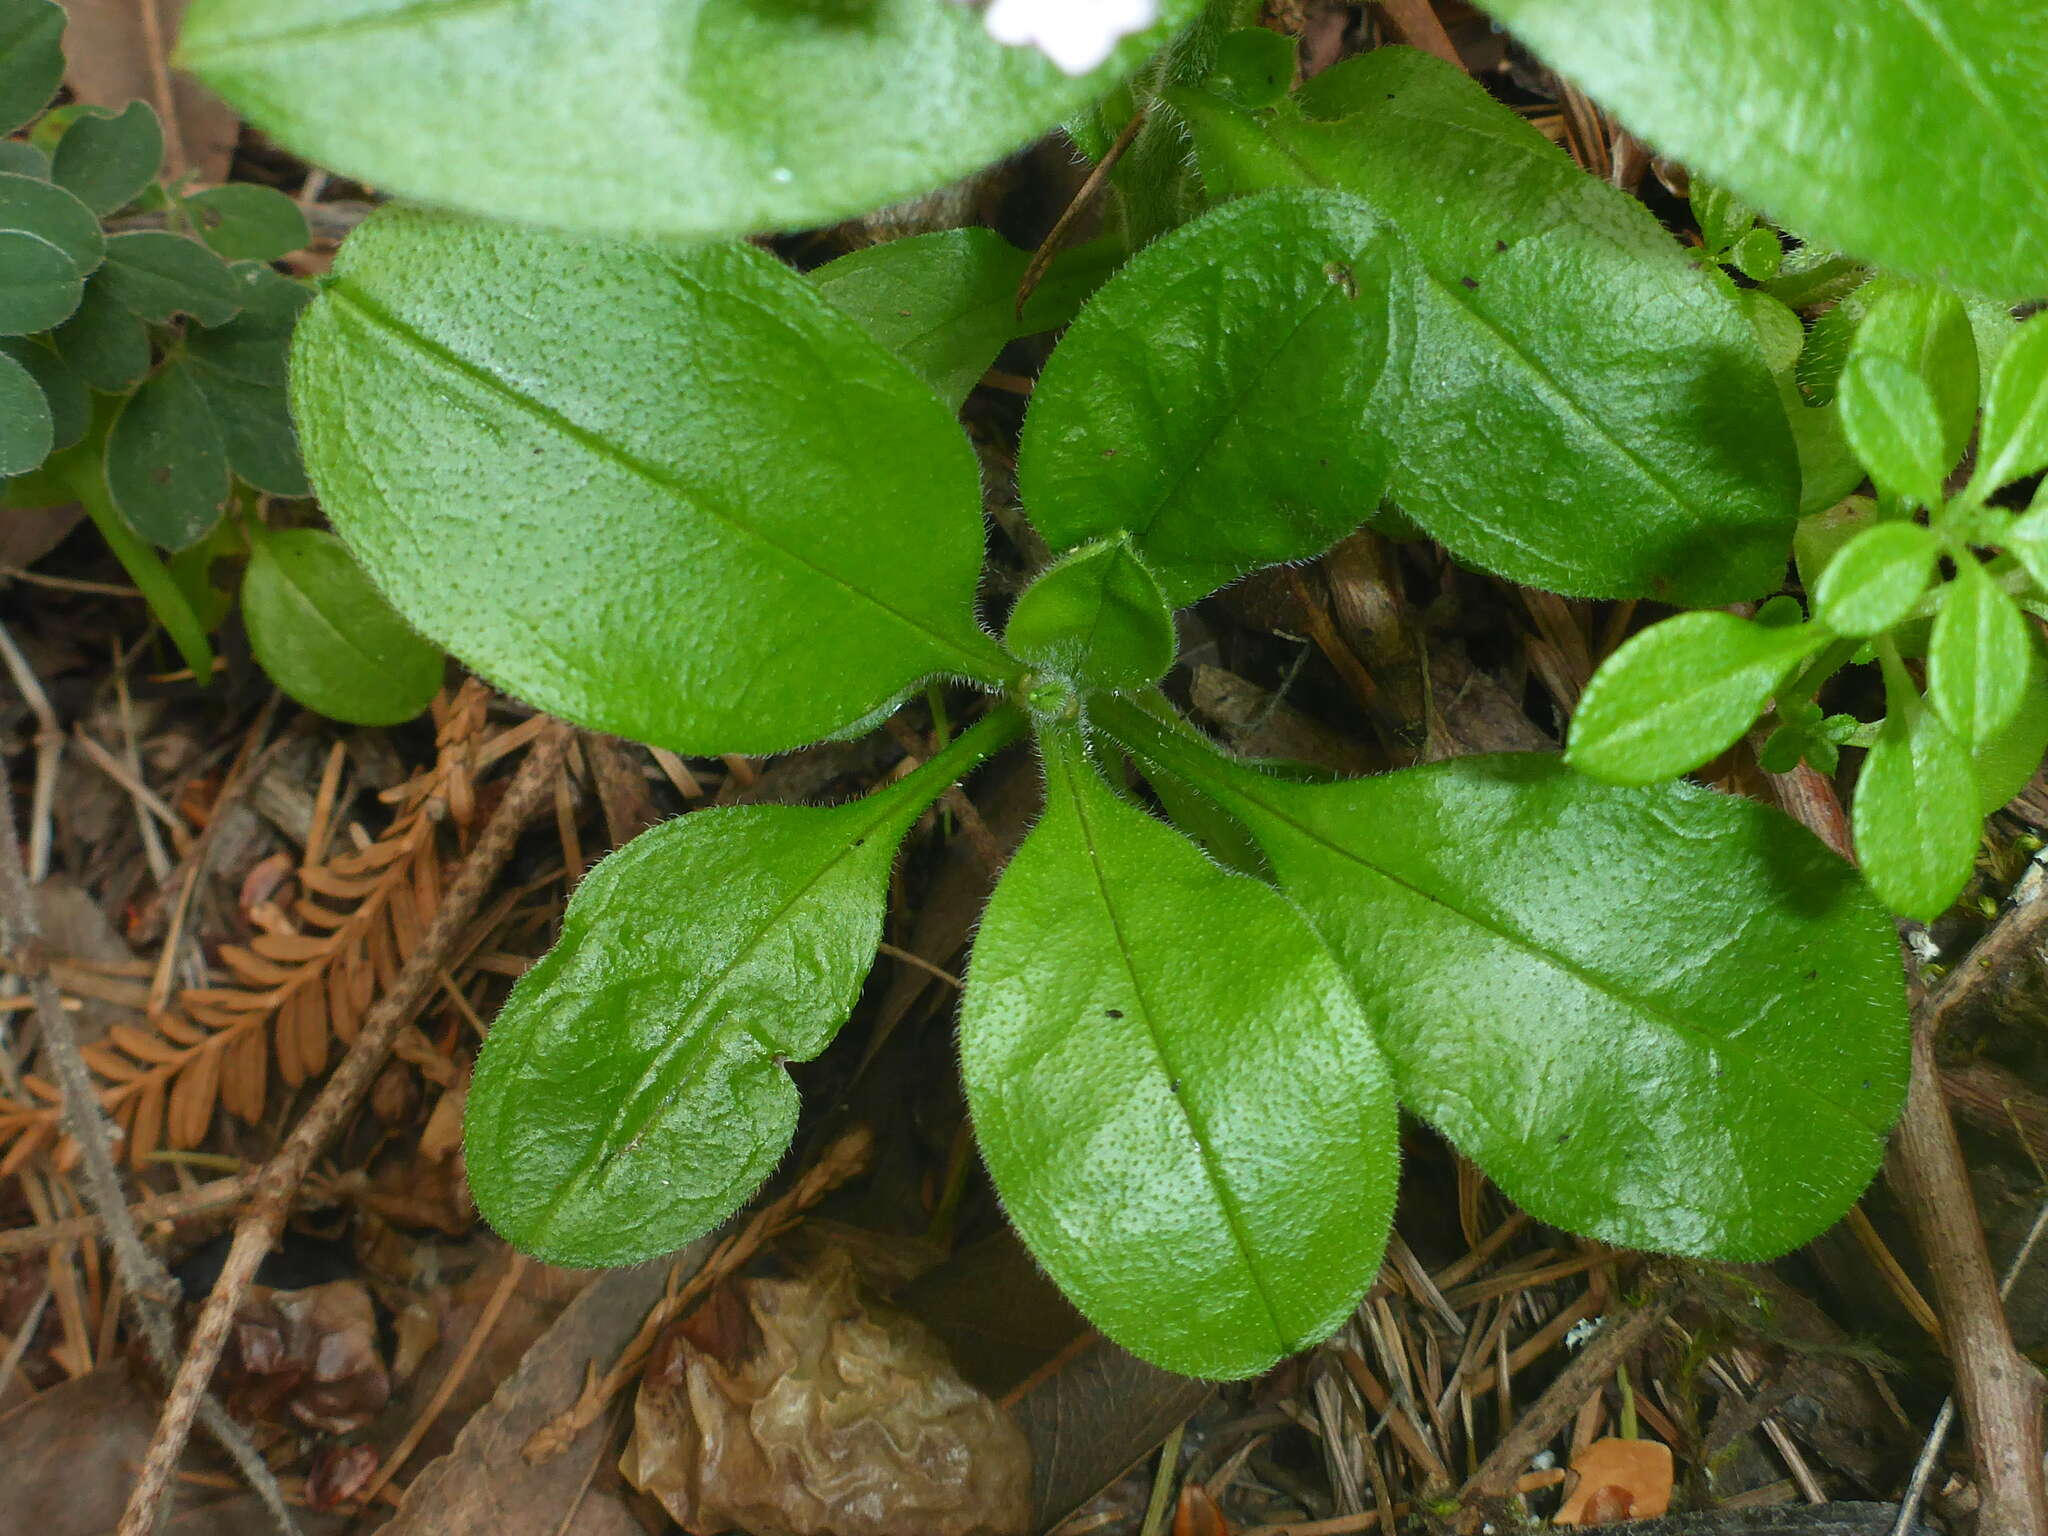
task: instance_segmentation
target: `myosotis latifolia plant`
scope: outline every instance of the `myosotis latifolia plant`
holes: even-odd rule
[[[351,237],[294,339],[293,408],[309,474],[341,535],[400,614],[498,685],[574,722],[690,753],[769,753],[865,728],[933,679],[971,685],[988,702],[930,761],[850,805],[708,809],[653,829],[594,868],[571,900],[559,944],[517,984],[476,1067],[466,1145],[478,1204],[507,1238],[551,1261],[622,1264],[671,1250],[734,1211],[784,1155],[799,1107],[785,1064],[817,1055],[848,1016],[875,954],[896,846],[947,785],[1026,736],[1043,760],[1047,806],[990,898],[969,963],[959,1045],[980,1147],[1017,1229],[1104,1332],[1169,1367],[1214,1376],[1250,1373],[1337,1327],[1377,1271],[1394,1192],[1398,1106],[1429,1120],[1538,1218],[1623,1245],[1736,1259],[1778,1254],[1835,1220],[1875,1170],[1908,1069],[1893,908],[1925,914],[1956,886],[1981,801],[2015,780],[2037,709],[2028,528],[1990,498],[2039,463],[2039,322],[2011,334],[1990,379],[1977,477],[1943,494],[1979,403],[1968,326],[2005,338],[2010,312],[1959,301],[1932,278],[2006,304],[2048,289],[2048,252],[1973,238],[2013,210],[1963,207],[1954,240],[1928,241],[1928,169],[1875,102],[1843,105],[1826,177],[1700,70],[1805,103],[1827,71],[1859,65],[1881,99],[1931,47],[1888,13],[1764,3],[1495,7],[1719,182],[1695,252],[1450,67],[1398,48],[1350,61],[1291,93],[1292,52],[1227,6],[1180,5],[1084,78],[992,42],[964,6],[893,0],[858,7],[641,0],[591,26],[575,5],[411,9],[209,0],[188,21],[187,59],[274,133],[333,166],[447,206],[382,211]],[[1594,682],[1570,754],[1483,756],[1341,783],[1223,754],[1167,703],[1176,610],[1262,566],[1314,556],[1386,504],[1472,566],[1576,596],[1721,606],[1776,592],[1795,538],[1815,609],[1681,615],[1631,641]],[[980,229],[908,238],[801,275],[734,235],[819,222],[934,186],[1066,118],[1078,143],[1101,145],[1138,110],[1104,240],[1061,261],[1020,315],[1023,255]],[[1822,714],[1814,690],[1869,645],[1891,693],[1856,808],[1871,884],[1777,811],[1669,780],[1736,738],[1776,699],[1773,763],[1822,762],[1867,727]],[[1055,556],[993,633],[980,618],[981,482],[953,411],[1007,339],[1071,321],[1036,385],[1019,449],[1019,498]],[[1982,76],[1941,98],[1951,136],[2041,146],[2039,97]],[[1809,243],[1791,250],[1737,198],[1753,198]],[[1875,503],[1834,508],[1861,471],[1877,478]],[[1931,618],[1925,698],[1906,660]],[[1133,766],[1181,826],[1135,798]],[[1959,18],[1948,59],[1985,45]]]

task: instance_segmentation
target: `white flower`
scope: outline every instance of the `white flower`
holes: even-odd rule
[[[1086,74],[1103,64],[1123,38],[1147,28],[1158,19],[1158,0],[991,0],[984,13],[984,25],[991,36],[1007,45],[1034,45],[1068,75]]]

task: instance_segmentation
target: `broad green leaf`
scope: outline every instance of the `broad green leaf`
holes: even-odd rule
[[[80,306],[81,283],[72,260],[61,248],[38,236],[21,230],[0,229],[0,335],[27,335],[59,325]]]
[[[1840,635],[1875,636],[1906,619],[1927,588],[1942,548],[1939,538],[1928,529],[1915,523],[1892,521],[1869,526],[1844,543],[1826,565],[1812,591],[1814,618]]]
[[[1165,0],[1160,24],[1122,44],[1102,70],[1070,79],[1035,49],[1005,47],[989,37],[975,9],[918,0],[865,0],[856,6],[768,0],[530,0],[529,4],[399,4],[383,0],[201,0],[184,19],[178,58],[271,135],[316,162],[417,199],[556,227],[706,237],[825,224],[946,184],[1030,142],[1097,99],[1200,10],[1199,0]]]
[[[1640,202],[1578,171],[1553,144],[1452,66],[1406,48],[1382,48],[1318,76],[1292,105],[1255,119],[1195,93],[1169,93],[1188,116],[1205,181],[1218,196],[1278,185],[1327,186],[1362,198],[1401,239],[1392,257],[1395,338],[1378,424],[1394,455],[1392,498],[1459,558],[1528,584],[1580,596],[1634,596],[1702,606],[1756,596],[1776,584],[1799,497],[1799,465],[1776,391],[1732,288],[1679,248]]]
[[[292,529],[256,535],[239,595],[253,654],[266,673],[297,701],[336,720],[367,726],[395,725],[421,714],[440,689],[444,670],[441,652],[420,638],[393,611],[337,538],[320,530]]]
[[[1057,259],[1033,294],[1020,320],[1014,300],[1031,258],[990,229],[966,228],[907,237],[845,255],[810,274],[825,297],[860,321],[873,337],[904,360],[951,407],[957,409],[1009,340],[1065,324],[1106,274],[1096,252],[1082,248]]]
[[[1218,868],[1180,835],[1119,797],[1095,774],[1073,732],[1047,738],[1047,810],[1005,871],[980,926],[961,1014],[962,1069],[981,1151],[1012,1223],[1064,1291],[1103,1333],[1147,1359],[1183,1373],[1224,1379],[1251,1375],[1330,1334],[1346,1318],[1377,1272],[1390,1217],[1397,1165],[1395,1101],[1371,1031],[1331,957],[1293,908],[1268,886]]]
[[[1876,1170],[1906,1083],[1909,1043],[1894,929],[1847,865],[1785,816],[1752,802],[1683,784],[1617,789],[1574,776],[1557,758],[1533,754],[1466,758],[1360,781],[1300,786],[1246,769],[1110,700],[1102,722],[1143,757],[1197,780],[1253,831],[1282,886],[1338,956],[1389,1060],[1404,1105],[1436,1125],[1536,1218],[1624,1246],[1704,1257],[1763,1260],[1805,1241],[1839,1218]]]
[[[520,979],[498,1016],[477,1063],[464,1127],[468,1171],[479,1209],[501,1236],[551,1263],[625,1265],[671,1251],[736,1210],[781,1159],[797,1119],[797,1093],[781,1063],[811,1059],[829,1043],[852,1009],[881,937],[888,878],[898,844],[918,815],[954,778],[1016,735],[1021,722],[1007,710],[971,729],[918,771],[859,802],[827,809],[761,805],[696,811],[655,827],[597,865],[574,893],[556,946]]]
[[[234,317],[241,303],[238,288],[226,265],[201,243],[164,231],[137,231],[108,237],[105,266],[96,280],[106,294],[142,320],[165,324],[179,314],[187,314],[204,326],[222,325]]]
[[[1078,549],[1043,572],[1019,598],[1009,618],[1004,644],[1013,656],[1033,666],[1045,668],[1079,688],[1119,691],[1145,687],[1163,678],[1174,662],[1176,642],[1172,611],[1156,577],[1122,538]]]
[[[309,244],[310,233],[304,214],[293,200],[274,188],[248,183],[232,183],[204,190],[183,199],[181,204],[205,243],[226,260],[274,261]]]
[[[1969,315],[1961,299],[1940,285],[1888,278],[1871,284],[1861,295],[1869,301],[1851,344],[1849,359],[1879,353],[1906,365],[1928,387],[1940,426],[1938,457],[1944,471],[1959,459],[1976,426],[1979,389],[1977,349]]]
[[[2048,6],[2037,0],[2002,3],[1876,3],[1861,0],[1487,0],[1487,9],[1654,148],[1704,172],[1812,240],[1896,270],[2018,300],[2048,294],[2048,99],[2038,84],[2048,73]]]
[[[1991,580],[1973,555],[1958,557],[1956,578],[1942,589],[1942,605],[1934,621],[1927,664],[1928,702],[1969,749],[1976,752],[1991,742],[2017,715],[2033,669],[2033,648],[2027,620],[2013,600]]]
[[[2044,753],[2048,753],[2048,664],[2044,664],[2039,642],[2029,640],[2030,666],[2017,714],[2000,733],[1973,753],[1973,767],[1979,791],[1978,809],[1983,816],[2002,808],[2025,788],[2042,766]]]
[[[1672,617],[1635,635],[1602,664],[1587,687],[1572,720],[1567,760],[1575,769],[1615,784],[1648,784],[1696,769],[1739,740],[1794,668],[1829,638],[1815,626],[1769,628],[1720,611],[1704,611]]]
[[[154,110],[146,101],[134,100],[118,114],[90,112],[73,120],[59,141],[52,162],[51,178],[98,215],[109,215],[135,200],[154,180],[163,162],[164,142],[162,127]]]
[[[110,429],[106,446],[106,480],[114,503],[129,526],[150,542],[172,550],[185,548],[205,536],[220,519],[230,490],[228,465],[220,432],[201,389],[188,368],[173,361],[144,382],[122,406]]]
[[[1984,495],[2048,465],[2048,323],[2037,314],[2019,327],[1995,368],[1986,399],[1974,487]]]
[[[103,272],[85,284],[82,299],[75,300],[75,312],[52,333],[51,340],[60,355],[94,389],[104,393],[121,393],[135,384],[149,369],[151,352],[147,328],[143,321],[110,294]]]
[[[1847,439],[1877,485],[1925,508],[1941,505],[1944,478],[1953,461],[1946,457],[1942,425],[1934,395],[1916,372],[1891,356],[1865,353],[1851,357],[1841,375],[1835,402]]]
[[[32,377],[48,408],[52,426],[51,451],[63,451],[81,440],[90,423],[91,407],[85,383],[41,338],[0,338],[0,353],[9,357]]]
[[[1257,25],[1228,30],[1217,41],[1214,58],[1202,82],[1204,88],[1239,106],[1253,111],[1280,103],[1293,88],[1297,67],[1298,39]]]
[[[61,45],[66,13],[51,0],[0,0],[0,134],[11,132],[38,114],[60,87],[65,63]],[[4,248],[0,248],[0,260],[4,260]]]
[[[1372,515],[1386,482],[1384,438],[1371,413],[1386,345],[1385,234],[1371,214],[1344,196],[1295,189],[1233,203],[1153,243],[1101,289],[1068,330],[1038,381],[1019,452],[1019,492],[1030,518],[1056,550],[1126,532],[1175,607],[1184,605],[1258,567],[1317,554]]]
[[[1004,681],[1018,670],[973,618],[983,541],[978,467],[957,423],[926,387],[800,277],[757,248],[616,242],[493,225],[460,216],[402,209],[380,212],[351,236],[293,340],[293,410],[306,467],[336,528],[401,615],[501,686],[578,723],[686,751],[777,752],[848,727],[935,673]]]
[[[1924,922],[1933,922],[1955,902],[1971,876],[1981,830],[1979,806],[1980,786],[1969,752],[1934,711],[1911,699],[1905,708],[1893,708],[1862,764],[1852,807],[1852,826],[1857,853],[1870,886],[1896,913]]]
[[[54,438],[53,415],[43,393],[29,370],[11,356],[0,352],[0,477],[24,474],[39,467],[51,451]]]

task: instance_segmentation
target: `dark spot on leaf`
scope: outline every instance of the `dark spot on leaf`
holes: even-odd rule
[[[1813,981],[1817,979],[1817,970],[1809,970],[1805,975],[1806,981]]]
[[[1475,278],[1468,276],[1461,276],[1460,281],[1461,285],[1470,290],[1475,290],[1479,286],[1478,282]]]
[[[1871,1085],[1870,1079],[1864,1079],[1861,1083],[1862,1089],[1868,1090]]]
[[[1115,457],[1118,451],[1114,448],[1106,448],[1101,451],[1101,455],[1104,459]]]
[[[864,835],[853,840],[852,846],[856,848],[863,847],[867,839]]]
[[[1505,253],[1509,248],[1506,241],[1500,239],[1496,239],[1494,246],[1496,253]]]
[[[1106,1016],[1113,1019],[1120,1019],[1124,1017],[1123,1010],[1111,1008],[1106,1011]]]
[[[172,469],[168,466],[159,466],[151,471],[151,477],[154,483],[160,486],[169,484],[172,478]]]
[[[1557,1144],[1562,1145],[1566,1143],[1570,1140],[1573,1133],[1568,1130],[1559,1133],[1557,1137]]]
[[[1176,1078],[1170,1082],[1170,1091],[1177,1096],[1181,1091],[1181,1084],[1180,1080]]]

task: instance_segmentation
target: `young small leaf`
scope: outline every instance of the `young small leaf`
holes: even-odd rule
[[[66,13],[52,0],[0,0],[0,134],[10,133],[37,115],[61,85],[65,63],[61,45]]]
[[[382,210],[353,234],[293,340],[293,404],[306,466],[333,524],[395,607],[422,632],[509,689],[577,722],[685,751],[777,752],[846,728],[934,673],[1003,681],[1018,670],[973,617],[983,540],[978,469],[956,422],[925,386],[801,277],[745,244],[697,248],[572,237],[437,213]]]
[[[59,141],[52,162],[51,179],[99,215],[110,215],[136,199],[154,180],[162,164],[164,149],[163,129],[154,110],[146,101],[134,100],[118,114],[87,113],[73,120]]]
[[[1757,223],[1757,211],[1719,184],[1701,176],[1694,176],[1690,183],[1688,200],[1706,251],[1718,259],[1728,253]]]
[[[1395,1100],[1370,1029],[1332,960],[1295,910],[1268,886],[1218,868],[1175,831],[1119,797],[1098,777],[1073,733],[1054,733],[1047,742],[1048,809],[1004,872],[979,929],[960,1022],[963,1073],[982,1153],[1014,1226],[1067,1294],[1106,1335],[1156,1363],[1193,1376],[1248,1376],[1328,1335],[1348,1315],[1377,1272],[1391,1212],[1397,1162]]]
[[[1969,315],[1961,299],[1941,285],[1884,277],[1868,285],[1857,297],[1867,306],[1856,329],[1848,359],[1881,354],[1906,365],[1928,388],[1942,430],[1937,458],[1944,469],[1958,461],[1976,425],[1979,390],[1978,354]]]
[[[1760,227],[1749,231],[1738,240],[1729,252],[1729,262],[1745,277],[1755,282],[1765,282],[1776,275],[1783,261],[1783,246],[1777,233],[1770,229]]]
[[[1144,761],[1197,780],[1252,830],[1279,882],[1331,948],[1359,997],[1407,1107],[1433,1123],[1536,1218],[1624,1246],[1725,1259],[1764,1259],[1804,1242],[1837,1219],[1875,1172],[1906,1085],[1909,1039],[1893,928],[1849,866],[1779,812],[1682,783],[1624,790],[1588,781],[1545,754],[1480,756],[1329,786],[1293,784],[1238,766],[1112,699],[1099,718]],[[1701,935],[1712,935],[1713,963],[1700,963]]]
[[[197,242],[165,231],[138,231],[111,236],[107,242],[105,270],[97,277],[108,295],[145,322],[167,323],[179,314],[188,314],[204,326],[220,326],[233,318],[240,306],[239,290],[223,261]]]
[[[1993,372],[1984,411],[1977,470],[1972,480],[1984,495],[2048,465],[2048,323],[2037,313],[2017,329]]]
[[[1815,619],[1841,635],[1874,636],[1905,620],[1926,589],[1941,551],[1940,541],[1929,529],[1914,523],[1892,521],[1869,526],[1842,545],[1826,565],[1812,593]]]
[[[1866,353],[1852,356],[1842,372],[1835,403],[1849,441],[1877,485],[1926,508],[1941,504],[1943,480],[1952,461],[1946,457],[1942,424],[1934,397],[1924,380],[1907,365],[1887,355]]]
[[[1613,784],[1646,784],[1688,772],[1715,757],[1741,737],[1794,667],[1827,640],[1826,633],[1812,626],[1768,628],[1723,612],[1703,611],[1672,617],[1635,635],[1602,664],[1587,687],[1572,720],[1567,761],[1576,769]]]
[[[311,239],[304,214],[293,200],[274,188],[250,183],[231,183],[203,190],[181,200],[202,240],[220,256],[231,261],[272,261],[305,247]]]
[[[51,340],[60,355],[92,388],[103,393],[122,393],[134,385],[149,369],[150,343],[145,323],[111,295],[102,273],[84,285],[82,298],[74,298],[75,312],[52,332]],[[0,253],[0,269],[5,267],[4,253]]]
[[[1944,587],[1941,607],[1934,621],[1927,666],[1928,702],[1972,752],[1992,741],[2016,717],[2033,668],[2033,647],[2026,619],[2014,601],[1989,578],[1974,556],[1958,556],[1956,579]]]
[[[1870,4],[1857,0],[1486,0],[1490,12],[1645,141],[1765,208],[1823,248],[1852,253],[1888,268],[2019,300],[2048,293],[2048,97],[2037,86],[2048,70],[2048,14],[2038,0],[1991,4]]]
[[[1393,458],[1392,499],[1460,558],[1527,584],[1580,596],[1634,596],[1702,606],[1753,597],[1777,584],[1800,490],[1799,463],[1778,395],[1730,285],[1700,269],[1638,201],[1581,172],[1539,133],[1453,66],[1408,48],[1380,48],[1315,77],[1292,105],[1253,118],[1201,93],[1169,92],[1185,116],[1212,197],[1282,186],[1323,186],[1359,197],[1400,239],[1389,255],[1398,346],[1374,417]]]
[[[1125,40],[1102,68],[1071,78],[1036,49],[1005,46],[990,37],[976,9],[917,0],[734,4],[701,0],[611,0],[598,23],[583,6],[558,0],[523,5],[395,6],[384,0],[203,0],[183,20],[178,58],[275,138],[322,164],[421,200],[505,218],[595,231],[709,238],[822,225],[932,190],[1004,157],[1095,102],[1201,10],[1200,0],[1162,0],[1156,24]]]
[[[1056,550],[1126,532],[1174,605],[1184,605],[1258,567],[1319,553],[1371,515],[1386,482],[1384,437],[1370,416],[1386,342],[1385,234],[1354,199],[1293,189],[1228,205],[1153,243],[1105,285],[1070,328],[1038,381],[1019,452],[1019,492],[1033,522]]]
[[[1914,700],[1908,708],[1892,710],[1867,755],[1858,778],[1852,809],[1853,835],[1864,874],[1873,890],[1897,913],[1931,923],[1953,904],[1970,879],[1981,830],[1978,780],[1967,750],[1935,712]]]
[[[395,725],[421,714],[440,689],[444,668],[441,652],[420,638],[393,611],[338,539],[322,530],[296,529],[261,533],[253,543],[239,598],[253,653],[267,674],[298,701],[335,720],[366,726]]]
[[[1080,688],[1122,691],[1148,686],[1162,678],[1172,665],[1177,644],[1171,611],[1158,580],[1124,540],[1109,540],[1077,550],[1043,572],[1015,603],[1005,635],[1005,647],[1023,662],[1050,670]]]
[[[31,373],[12,356],[0,351],[0,476],[20,475],[39,467],[50,453],[54,439],[53,417],[44,395]]]
[[[106,447],[106,484],[121,515],[142,538],[174,551],[203,539],[219,520],[231,486],[222,438],[204,396],[189,370],[174,361],[165,365],[122,404],[109,432]]]
[[[595,866],[574,894],[557,945],[520,979],[499,1015],[476,1065],[464,1132],[469,1175],[480,1212],[505,1239],[551,1263],[625,1265],[668,1252],[709,1229],[739,1206],[781,1159],[796,1121],[797,1095],[781,1062],[809,1060],[829,1043],[851,1010],[880,940],[888,880],[898,844],[916,817],[956,776],[1016,735],[1019,721],[1007,713],[982,722],[913,774],[859,802],[832,808],[756,806],[697,811],[657,826]]]

